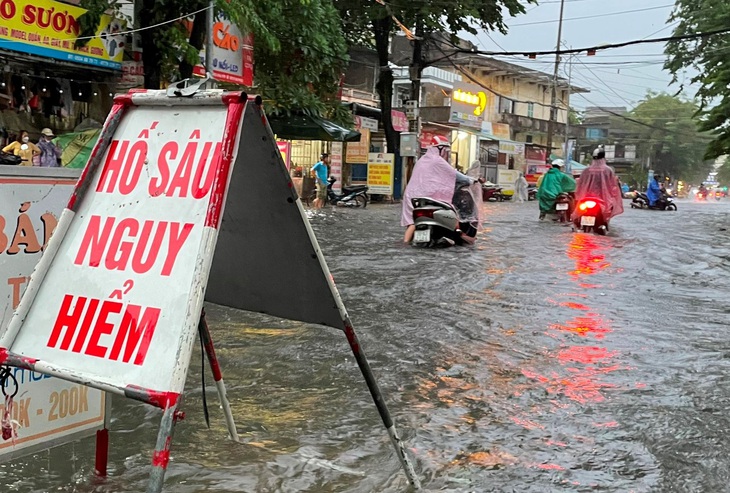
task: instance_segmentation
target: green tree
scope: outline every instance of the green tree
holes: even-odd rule
[[[665,51],[668,57],[665,67],[672,72],[674,83],[683,79],[686,69],[695,70],[699,73],[691,79],[691,83],[701,84],[697,94],[699,109],[703,117],[700,121],[700,130],[715,132],[707,150],[706,158],[711,159],[726,154],[730,154],[730,127],[728,117],[730,113],[730,66],[727,61],[730,50],[730,37],[727,33],[688,40],[673,41],[667,44]],[[719,0],[676,0],[675,10],[668,21],[678,23],[674,30],[674,35],[679,36],[717,30],[730,26],[730,2]]]
[[[256,73],[256,91],[264,97],[273,113],[299,109],[329,116],[341,121],[345,119],[342,108],[335,98],[340,78],[347,61],[347,47],[339,17],[330,0],[216,0],[216,8],[221,10],[237,25],[254,35],[254,54]],[[205,11],[195,15],[191,30],[181,22],[164,23],[204,8],[209,4],[204,0],[135,0],[135,16],[142,46],[146,88],[159,89],[163,81],[190,77],[206,38]],[[81,5],[89,11],[79,19],[82,29],[82,36],[93,34],[103,12],[110,10],[119,11],[119,0],[81,0]]]
[[[632,132],[634,141],[637,146],[637,156],[651,157],[651,164],[656,172],[691,182],[704,179],[712,168],[712,162],[705,159],[711,137],[700,131],[700,121],[695,116],[699,109],[697,103],[666,94],[649,93],[646,98],[629,113],[630,121],[625,122],[625,128]]]
[[[393,74],[389,66],[390,40],[396,30],[401,29],[396,20],[408,29],[415,29],[415,33],[420,39],[414,43],[414,59],[419,59],[424,42],[428,41],[427,33],[446,33],[454,37],[461,31],[476,34],[478,29],[495,30],[506,33],[508,28],[504,23],[504,16],[508,14],[513,17],[526,11],[524,5],[517,0],[465,0],[442,2],[433,2],[429,0],[391,0],[387,2],[354,0],[333,0],[341,15],[344,31],[350,43],[374,47],[378,55],[380,71],[377,87],[380,99],[381,119],[386,136],[388,148],[392,153],[399,149],[397,135],[392,126],[391,110]],[[419,72],[424,68],[425,64],[416,67]],[[537,0],[527,0],[527,3],[537,3]]]
[[[726,159],[724,164],[719,167],[718,172],[716,179],[719,183],[726,186],[730,186],[730,159]]]

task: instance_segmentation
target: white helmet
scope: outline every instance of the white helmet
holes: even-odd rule
[[[565,163],[562,159],[556,159],[552,161],[552,165],[555,166],[557,166],[561,168],[564,167]]]

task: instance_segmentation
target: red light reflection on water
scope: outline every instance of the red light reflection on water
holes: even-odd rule
[[[603,245],[599,244],[595,236],[587,234],[577,234],[572,237],[571,242],[568,247],[568,257],[576,262],[576,266],[574,270],[570,272],[570,275],[576,278],[595,274],[604,270],[611,266],[611,263],[606,260],[606,255],[600,252],[607,248]]]
[[[615,351],[609,351],[605,348],[585,346],[573,346],[560,350],[557,355],[557,359],[564,364],[571,363],[580,363],[588,365],[591,365],[603,360],[608,360],[619,354]]]
[[[598,314],[590,313],[585,316],[575,317],[564,324],[554,324],[550,326],[551,329],[564,332],[569,332],[584,337],[590,335],[597,339],[603,339],[605,335],[613,331],[603,319]]]

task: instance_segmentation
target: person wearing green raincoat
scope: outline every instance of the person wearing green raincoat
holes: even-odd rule
[[[561,159],[557,159],[552,162],[552,168],[541,177],[537,194],[537,198],[539,202],[540,214],[540,220],[544,219],[545,215],[549,212],[554,209],[556,197],[561,193],[573,193],[576,189],[576,182],[572,177],[560,170],[565,165]]]

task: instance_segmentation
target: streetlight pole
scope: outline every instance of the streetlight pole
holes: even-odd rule
[[[560,61],[560,57],[559,53],[561,44],[564,7],[565,0],[561,0],[558,33],[556,48],[554,71],[551,96],[550,115],[548,124],[547,147],[548,159],[552,149],[555,120],[557,119],[556,109],[557,90],[558,74]]]

